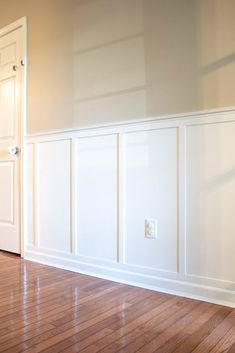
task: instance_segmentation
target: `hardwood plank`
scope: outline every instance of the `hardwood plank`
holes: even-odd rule
[[[205,323],[193,334],[177,349],[176,348],[175,353],[184,353],[188,350],[191,349],[191,351],[200,344],[200,342],[204,340],[206,336],[210,335],[211,332],[225,319],[232,310],[232,309],[224,307],[217,312]]]
[[[108,336],[104,339],[98,341],[93,345],[86,348],[81,352],[88,353],[95,353],[101,350],[103,351],[109,344],[111,347],[115,347],[115,342],[134,330],[138,326],[144,325],[145,324],[154,317],[160,314],[166,318],[172,310],[172,312],[176,311],[185,303],[190,300],[174,297],[173,297],[162,303],[161,302],[160,306],[157,306],[150,311],[145,310],[141,316],[136,319],[130,321],[129,323],[126,317],[124,322],[121,326],[114,327],[115,330],[114,333]],[[76,345],[72,346],[74,347],[70,347],[70,352],[75,352],[79,347],[80,352],[80,347]]]
[[[105,306],[101,307],[95,311],[93,309],[90,316],[87,310],[86,309],[83,316],[80,311],[78,318],[75,320],[70,321],[61,326],[55,328],[55,329],[51,330],[46,333],[31,340],[27,340],[27,348],[29,348],[37,343],[38,346],[37,349],[44,349],[51,346],[51,345],[56,343],[57,338],[58,342],[77,333],[82,331],[82,335],[79,334],[80,339],[86,338],[92,330],[92,334],[97,331],[97,328],[90,328],[91,325],[95,323],[99,323],[100,319],[102,316],[102,312],[107,308],[111,306],[115,308],[118,302],[110,302],[107,307],[107,303],[105,300]],[[98,324],[98,330],[102,329],[109,326],[102,325]],[[17,353],[19,347],[14,347],[13,351]],[[125,310],[126,306],[125,304],[122,304],[122,310]],[[122,300],[120,298],[120,303]],[[97,310],[99,311],[97,314]],[[89,320],[90,317],[92,318]],[[26,347],[26,345],[23,346]]]
[[[210,304],[206,303],[200,303],[191,311],[190,311],[184,316],[173,322],[173,324],[166,328],[168,322],[165,322],[165,329],[161,332],[159,332],[159,326],[155,325],[153,322],[149,325],[147,324],[139,337],[133,342],[132,342],[122,349],[122,352],[129,352],[127,353],[135,352],[137,349],[141,351],[141,350],[148,352],[153,352],[160,347],[159,352],[164,350],[171,351],[171,346],[175,344],[176,340],[181,342],[190,335],[188,332],[193,325],[195,330],[199,326],[215,313],[218,309],[214,306]],[[169,325],[171,323],[168,321]]]
[[[235,344],[234,344],[229,348],[231,349],[227,350],[227,353],[235,353]]]
[[[223,339],[230,330],[235,328],[235,310],[233,310],[216,328],[212,331],[210,335],[209,335],[195,348],[193,352],[196,353],[202,353],[205,351],[205,347],[210,350],[218,343],[222,341],[223,341]],[[234,334],[234,340],[235,338],[235,332]],[[232,343],[229,345],[232,346]]]
[[[207,303],[117,283],[27,261],[13,255],[0,252],[0,352],[11,353],[99,353],[135,353],[190,353],[220,353],[224,352],[235,353],[235,309]]]
[[[42,343],[39,348],[44,349],[44,350],[52,345],[57,340],[58,343],[56,345],[52,350],[56,349],[59,350],[61,345],[64,347],[69,347],[69,351],[73,352],[72,351],[73,349],[77,349],[77,343],[79,346],[79,350],[86,347],[92,343],[90,339],[91,335],[93,337],[95,332],[96,333],[103,331],[105,327],[109,327],[113,333],[112,324],[118,325],[118,322],[122,326],[123,319],[124,313],[128,313],[128,308],[130,305],[129,303],[126,310],[124,306],[120,312],[107,318],[101,321],[101,317],[97,317],[93,320],[88,322],[87,320],[84,324],[79,327],[73,327],[73,329],[65,331],[62,335],[53,336],[53,340],[48,340]],[[138,311],[137,305],[136,304],[135,316],[139,316],[141,313],[140,307]],[[156,301],[151,303],[151,308],[153,305],[157,305],[157,299]],[[159,298],[159,302],[162,302],[166,299],[162,298]],[[76,341],[76,347],[71,347]],[[65,339],[61,342],[61,338]],[[45,350],[50,352],[50,350]]]
[[[213,353],[218,353],[227,352],[235,342],[235,326],[233,326],[226,334],[214,347],[210,352]]]

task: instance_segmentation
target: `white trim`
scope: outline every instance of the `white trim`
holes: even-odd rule
[[[61,130],[29,134],[25,136],[27,142],[29,143],[53,141],[72,138],[79,138],[105,135],[110,134],[124,133],[154,129],[161,129],[170,128],[188,125],[199,125],[203,123],[213,124],[214,123],[230,121],[235,121],[235,107],[233,108],[212,110],[208,111],[191,113],[157,117],[137,120],[120,122],[109,124],[102,124],[65,130]]]
[[[176,185],[177,193],[177,246],[177,260],[176,258],[177,263],[177,267],[176,272],[179,273],[180,271],[180,225],[180,163],[181,159],[180,154],[180,127],[177,127],[177,131],[176,136],[177,140],[176,151],[175,150],[176,156],[176,175],[177,173],[176,181],[177,187]]]
[[[77,222],[77,208],[78,210],[77,199],[78,190],[77,183],[75,182],[77,179],[77,165],[76,161],[77,161],[76,155],[77,145],[77,139],[71,139],[71,143],[70,164],[70,168],[71,172],[70,181],[70,195],[71,199],[70,201],[71,213],[70,211],[71,216],[70,223],[71,221],[70,227],[71,225],[71,254],[76,255],[77,255],[77,231],[78,227]]]
[[[34,168],[33,181],[33,227],[34,233],[33,237],[34,241],[34,246],[39,247],[39,239],[38,220],[38,209],[39,199],[38,190],[39,174],[38,172],[39,168],[39,164],[38,166],[39,160],[38,155],[39,153],[38,144],[34,144],[33,157]]]
[[[27,61],[28,51],[27,49],[28,45],[28,34],[27,21],[27,17],[24,17],[15,22],[15,26],[20,25],[23,30],[23,56],[22,60],[24,60],[24,68],[22,78],[22,91],[21,95],[22,99],[21,125],[21,193],[20,197],[21,201],[21,211],[20,209],[21,215],[21,256],[24,257],[24,250],[25,248],[24,243],[25,235],[24,237],[25,231],[25,221],[24,223],[25,207],[24,197],[25,189],[25,179],[24,175],[25,171],[25,141],[24,137],[26,132],[27,126],[27,114],[28,92],[28,59]]]
[[[149,276],[155,278],[159,278],[164,281],[175,281],[178,283],[190,283],[204,287],[217,288],[221,290],[229,291],[231,293],[235,296],[235,283],[228,280],[224,280],[213,278],[201,276],[191,275],[187,275],[181,274],[176,272],[158,268],[153,268],[145,266],[130,264],[123,264],[108,260],[79,254],[80,255],[72,255],[68,252],[45,248],[41,247],[37,247],[32,245],[28,245],[25,251],[34,254],[42,254],[51,258],[55,257],[61,259],[65,261],[71,261],[77,263],[83,263],[89,266],[91,266],[111,269],[113,271],[119,271],[127,273],[134,273],[138,275]]]
[[[52,255],[27,250],[25,253],[25,259],[31,261],[62,269],[80,273],[117,282],[149,289],[161,292],[203,301],[216,304],[229,306],[235,309],[235,295],[233,291],[187,282],[166,278],[156,277],[149,275],[137,273],[129,271],[98,265],[83,262]]]
[[[178,160],[179,165],[178,176],[178,219],[179,235],[178,240],[179,242],[178,247],[179,273],[184,274],[185,272],[185,258],[186,254],[185,249],[185,226],[186,218],[185,187],[185,127],[181,126],[179,129],[179,135],[178,133],[179,139],[178,156],[179,162]]]
[[[119,134],[117,135],[118,143],[118,149],[117,147],[118,155],[118,173],[117,178],[118,178],[117,182],[118,194],[117,192],[118,198],[118,208],[117,206],[118,213],[117,217],[118,223],[118,234],[117,239],[118,245],[117,243],[118,255],[118,262],[121,264],[125,263],[125,233],[124,235],[125,229],[124,224],[125,220],[124,197],[125,193],[124,176],[125,170],[124,165],[125,159],[124,148],[125,138],[124,134]]]
[[[150,123],[158,121],[160,122],[162,121],[166,122],[168,120],[177,120],[179,119],[201,117],[205,116],[222,114],[235,113],[235,106],[233,107],[229,107],[200,111],[191,112],[187,112],[179,114],[175,114],[158,116],[147,118],[122,121],[110,123],[97,124],[79,127],[75,127],[70,129],[56,130],[34,133],[28,133],[25,137],[37,137],[58,134],[71,133],[79,131],[90,130],[102,129],[107,128],[113,128],[121,126],[141,124]]]
[[[21,27],[24,28],[28,27],[27,26],[27,18],[25,17],[23,17],[19,19],[8,25],[1,29],[0,30],[0,37],[4,36],[9,33]]]

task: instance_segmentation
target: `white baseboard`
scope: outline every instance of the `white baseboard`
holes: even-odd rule
[[[193,299],[204,301],[215,304],[227,306],[235,308],[235,293],[232,291],[214,287],[206,286],[188,282],[152,276],[133,272],[121,269],[102,266],[96,264],[81,262],[82,261],[73,260],[57,256],[54,256],[38,252],[30,251],[26,250],[23,257],[27,260],[62,269],[75,272],[108,280],[133,286],[141,287],[152,290]]]

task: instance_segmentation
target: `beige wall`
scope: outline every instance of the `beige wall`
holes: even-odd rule
[[[23,16],[28,15],[29,31],[29,132],[36,132],[69,128],[93,124],[133,119],[200,110],[235,106],[235,19],[235,0],[79,0],[0,0],[0,28]]]

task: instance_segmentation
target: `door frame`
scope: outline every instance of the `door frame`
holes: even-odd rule
[[[20,140],[21,148],[20,171],[20,176],[19,174],[20,181],[19,186],[20,184],[19,197],[20,201],[19,205],[20,219],[20,256],[24,258],[24,247],[25,225],[24,217],[25,213],[25,200],[24,202],[25,194],[25,184],[24,180],[25,162],[25,137],[27,133],[27,105],[28,99],[27,95],[28,81],[28,73],[27,50],[28,35],[27,24],[27,17],[25,16],[0,29],[0,38],[15,30],[22,27],[23,37],[22,35],[23,45],[23,52],[24,68],[22,76],[21,105],[21,109],[19,118],[20,120]]]

